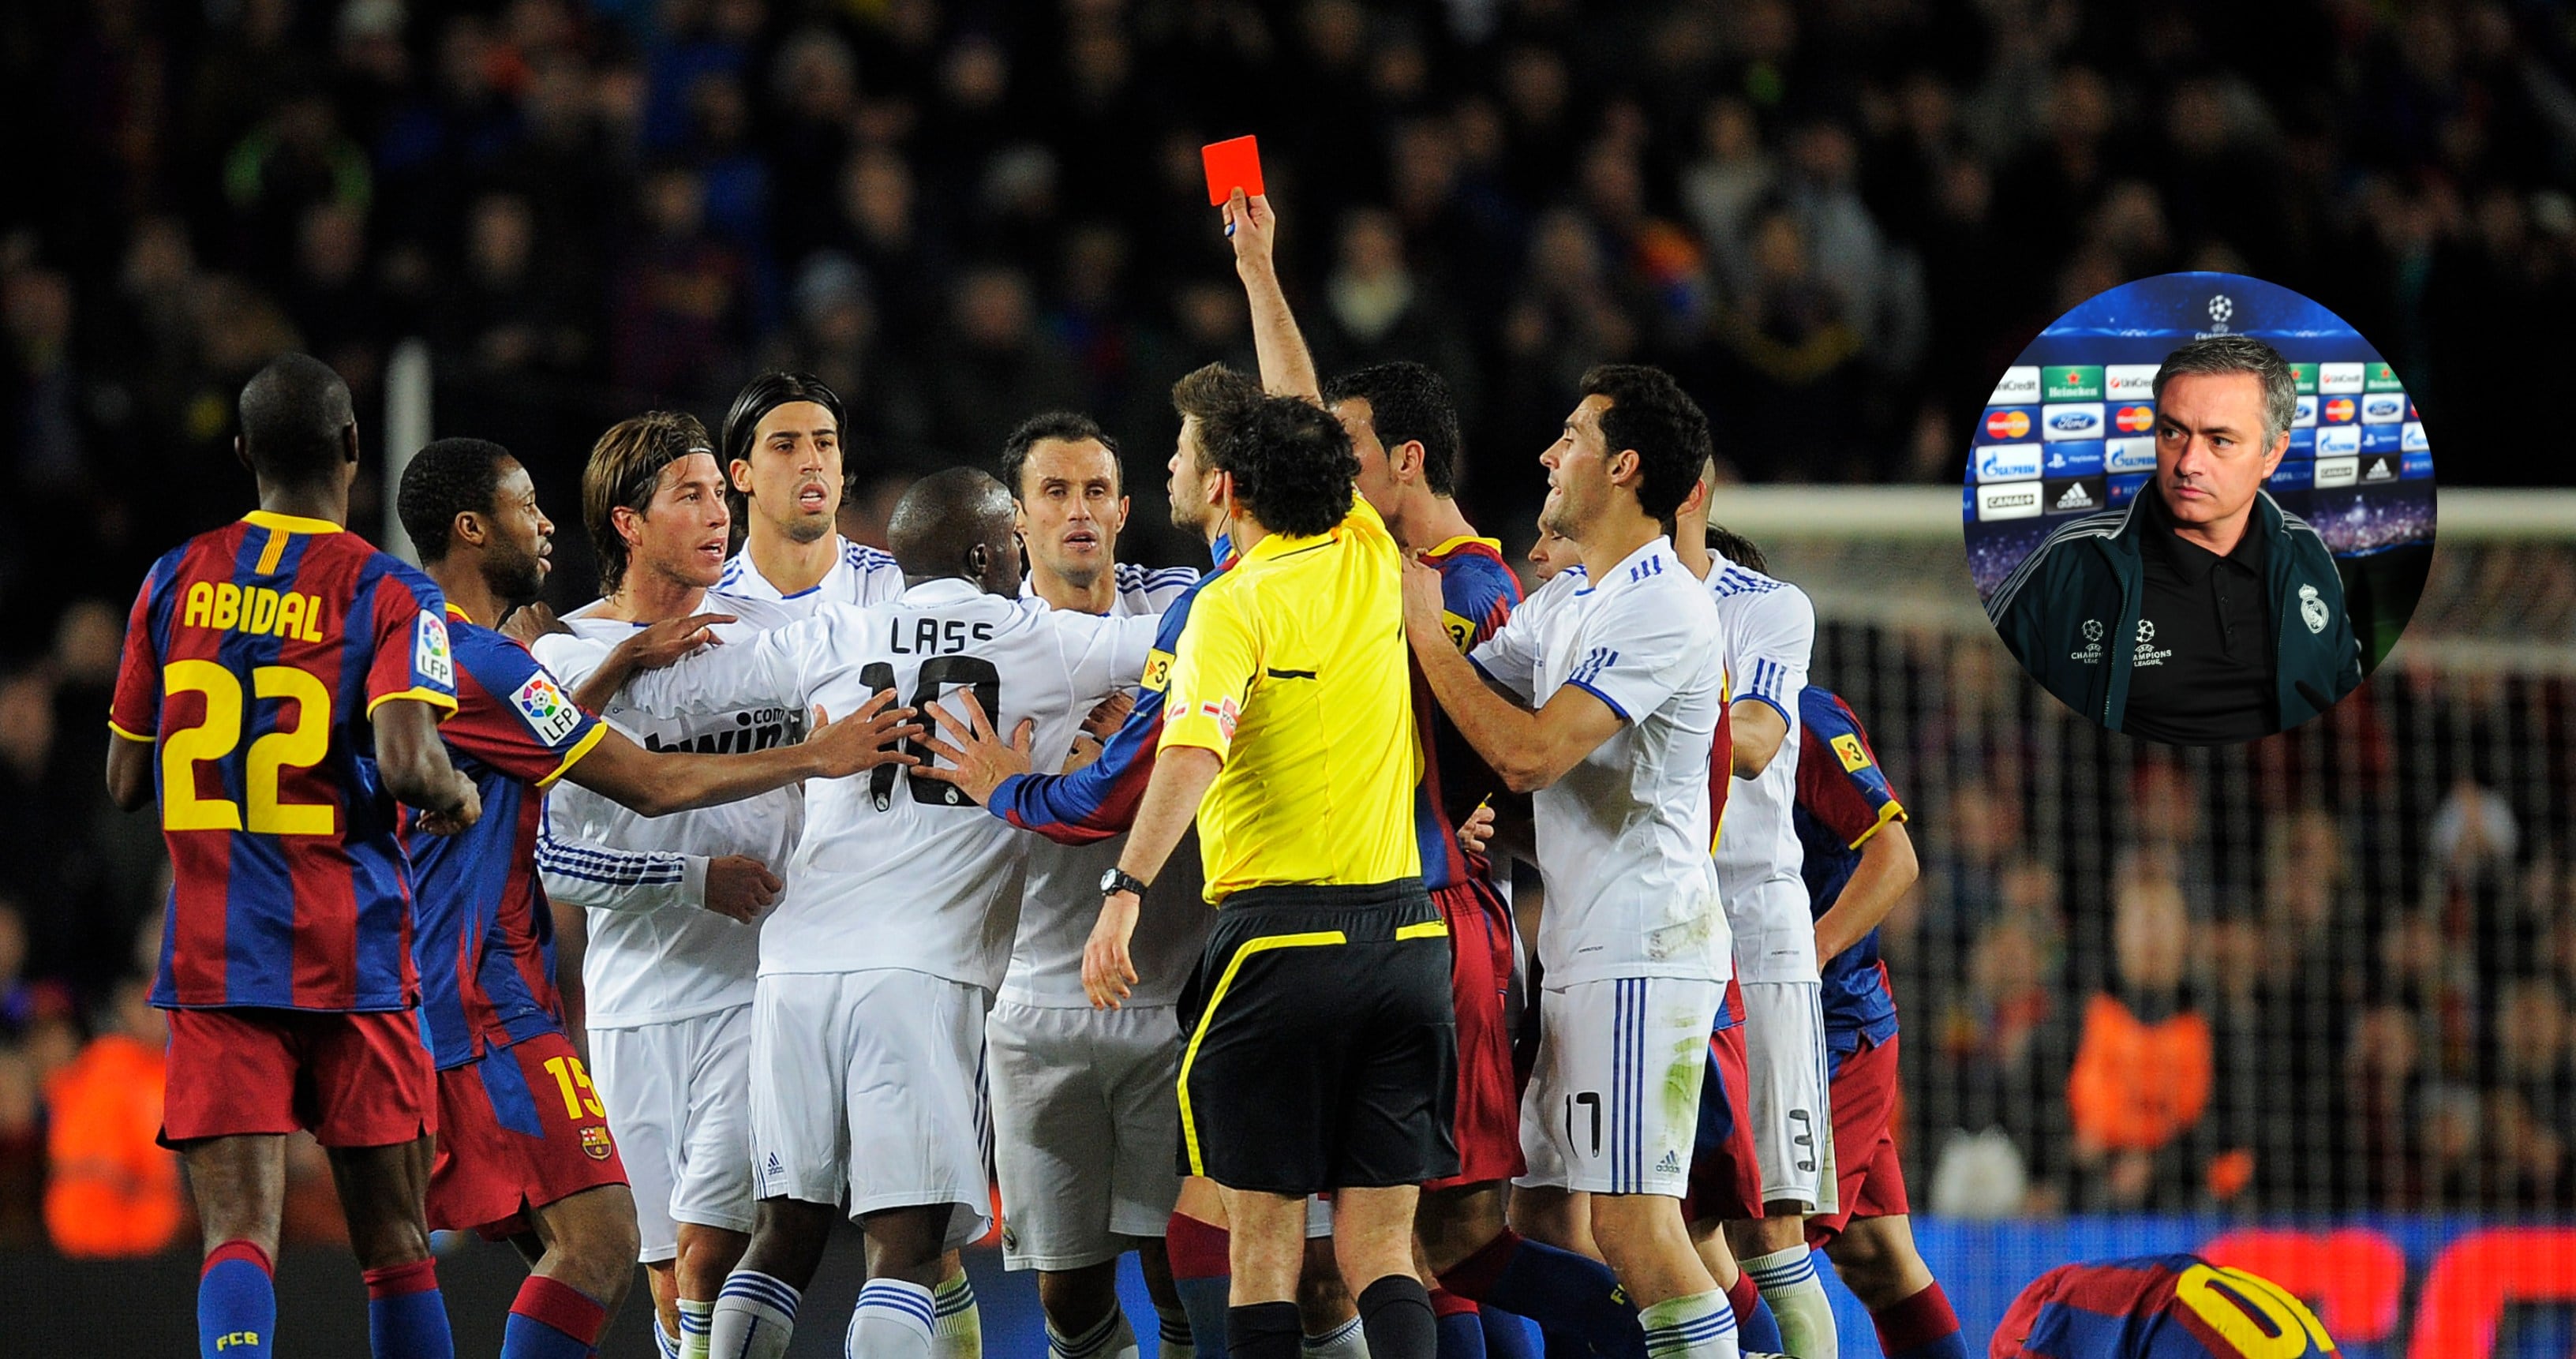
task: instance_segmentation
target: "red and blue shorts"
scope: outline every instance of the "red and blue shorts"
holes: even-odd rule
[[[407,1143],[437,1128],[433,1068],[411,1012],[332,1012],[246,1009],[171,1009],[161,1144],[173,1147],[204,1138],[310,1131],[324,1147],[351,1148]]]
[[[1838,1199],[1837,1212],[1806,1218],[1806,1235],[1811,1246],[1821,1247],[1835,1239],[1851,1220],[1907,1215],[1910,1209],[1892,1124],[1899,1091],[1898,1035],[1892,1034],[1884,1044],[1873,1044],[1864,1036],[1856,1050],[1838,1060],[1831,1077],[1830,1092]]]
[[[1514,925],[1508,905],[1488,881],[1473,877],[1430,892],[1450,930],[1458,1080],[1452,1132],[1461,1163],[1458,1175],[1427,1183],[1425,1189],[1439,1189],[1510,1179],[1525,1172],[1527,1166],[1520,1141],[1520,1082],[1514,1067],[1513,1036],[1507,1017],[1507,997],[1513,971]]]
[[[1728,981],[1723,1005],[1735,1022],[1710,1034],[1708,1066],[1703,1082],[1687,1198],[1683,1204],[1686,1222],[1755,1220],[1762,1216],[1761,1177],[1752,1130],[1747,1059],[1740,993],[1736,981]]]
[[[558,1032],[536,1035],[439,1073],[439,1141],[427,1197],[427,1224],[437,1230],[473,1230],[490,1239],[505,1239],[529,1228],[524,1214],[591,1188],[627,1182],[602,1103],[568,1037]]]

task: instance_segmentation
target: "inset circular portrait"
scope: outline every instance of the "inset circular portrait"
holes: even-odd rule
[[[2106,729],[2168,744],[2206,746],[2254,740],[2310,721],[2351,692],[2388,653],[2420,598],[2435,539],[2435,487],[2425,429],[2399,375],[2354,328],[2312,298],[2253,277],[2196,271],[2139,279],[2093,297],[2050,324],[2003,373],[1969,440],[1964,507],[1967,560],[1990,620],[2023,667],[2051,694]]]

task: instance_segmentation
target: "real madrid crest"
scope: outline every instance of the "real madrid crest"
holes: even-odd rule
[[[2329,621],[2329,611],[2315,586],[2303,583],[2299,588],[2301,617],[2312,634],[2322,634]]]

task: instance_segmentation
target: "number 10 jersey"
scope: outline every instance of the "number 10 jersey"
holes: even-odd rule
[[[1104,618],[991,595],[960,579],[914,585],[896,600],[862,609],[827,603],[809,618],[701,652],[630,681],[625,697],[644,712],[679,715],[752,701],[844,717],[882,690],[894,690],[899,704],[921,709],[934,699],[962,720],[969,691],[1006,739],[1024,718],[1035,720],[1033,749],[1042,769],[1058,767],[1079,719],[1104,696],[1138,682],[1159,621],[1156,615]],[[761,928],[760,975],[906,969],[992,990],[1000,985],[1016,928],[1027,837],[983,812],[953,786],[889,766],[806,785],[806,825],[780,906]],[[932,754],[916,740],[909,749],[927,763]]]
[[[377,772],[370,716],[380,704],[400,698],[455,709],[455,669],[438,588],[425,576],[337,524],[261,511],[187,541],[153,566],[130,614],[109,722],[119,738],[155,744],[161,820],[175,873],[151,1003],[167,1008],[258,1007],[340,1012],[406,1010],[416,1001],[410,872],[395,833],[396,809]]]

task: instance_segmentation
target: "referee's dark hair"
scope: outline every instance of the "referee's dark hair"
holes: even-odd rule
[[[1037,442],[1050,439],[1071,443],[1096,440],[1112,455],[1116,494],[1125,494],[1123,464],[1117,443],[1091,416],[1071,411],[1048,411],[1027,418],[1006,437],[1000,457],[1000,478],[1016,502],[1023,497],[1022,477],[1029,452]]]
[[[1734,564],[1765,575],[1770,574],[1765,556],[1759,548],[1748,539],[1716,524],[1711,523],[1706,526],[1705,541],[1708,549]]]
[[[282,485],[301,486],[332,480],[356,457],[353,409],[349,389],[339,375],[325,363],[304,353],[290,352],[276,357],[244,386],[238,400],[241,453],[258,476]]]
[[[724,475],[728,508],[732,511],[738,535],[747,521],[747,496],[734,487],[731,468],[734,461],[748,460],[759,422],[777,406],[800,401],[818,403],[830,414],[836,431],[843,433],[846,448],[847,419],[842,398],[818,376],[775,369],[755,377],[739,392],[723,422],[719,469]]]
[[[513,459],[508,449],[498,443],[476,438],[444,438],[426,445],[407,464],[397,493],[397,515],[423,564],[442,562],[450,549],[456,516],[468,512],[492,516],[503,462]]]
[[[1369,402],[1372,425],[1381,444],[1390,449],[1407,442],[1418,442],[1424,450],[1422,472],[1425,483],[1437,497],[1455,497],[1462,442],[1459,419],[1447,384],[1434,369],[1414,361],[1395,361],[1365,367],[1325,382],[1321,396],[1328,407],[1353,398]]]
[[[1234,495],[1264,527],[1289,536],[1315,536],[1329,531],[1351,513],[1359,464],[1346,431],[1336,418],[1306,398],[1264,397],[1208,444],[1209,465],[1234,477]]]
[[[1636,491],[1641,510],[1650,518],[1668,520],[1688,495],[1713,453],[1706,415],[1667,372],[1647,365],[1603,364],[1586,371],[1579,385],[1582,396],[1604,395],[1611,403],[1599,421],[1609,455],[1633,449],[1640,457],[1640,476]]]

